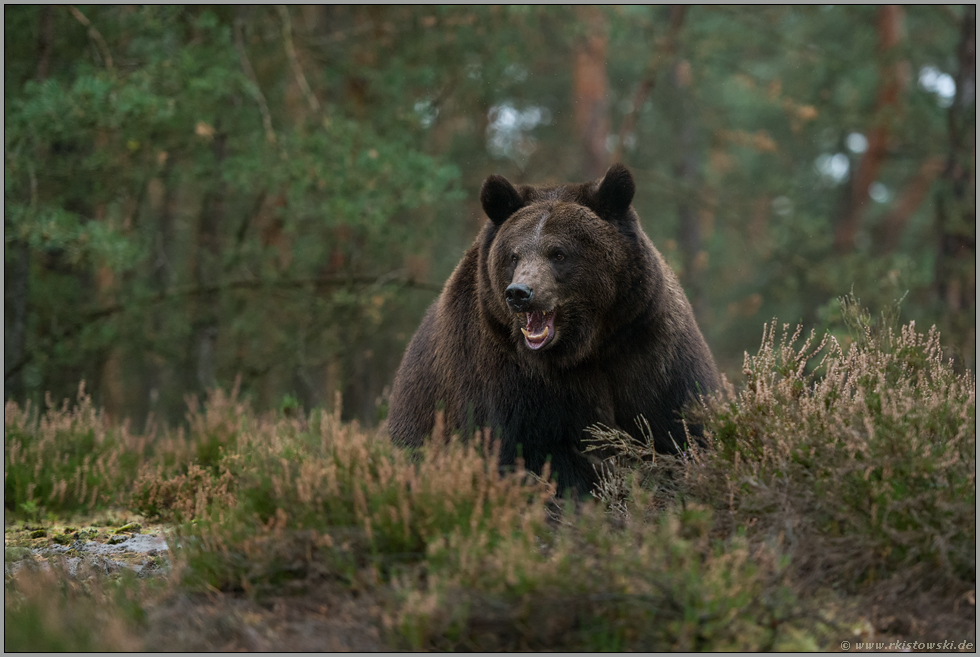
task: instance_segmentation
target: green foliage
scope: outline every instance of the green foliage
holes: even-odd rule
[[[290,393],[291,394],[284,395],[279,407],[280,413],[286,416],[293,416],[302,411],[300,403],[294,394]]]
[[[812,326],[837,309],[835,299],[854,287],[875,308],[908,293],[905,310],[928,325],[945,313],[935,296],[938,228],[930,194],[914,207],[895,250],[883,248],[884,219],[897,208],[925,160],[934,154],[945,158],[949,111],[915,80],[925,65],[956,76],[951,56],[955,24],[931,9],[908,7],[901,20],[910,37],[899,47],[912,75],[897,102],[901,120],[893,123],[889,144],[903,155],[886,158],[876,178],[892,195],[883,201],[868,200],[853,251],[845,253],[833,248],[834,229],[848,202],[862,154],[847,147],[850,134],[868,136],[881,117],[877,115],[882,80],[877,8],[772,6],[746,12],[734,7],[689,7],[677,37],[678,59],[661,63],[650,98],[639,113],[632,147],[625,147],[624,160],[639,170],[636,207],[650,235],[681,275],[689,296],[700,297],[699,322],[722,367],[732,376],[739,372],[739,355],[754,338],[763,317],[780,316]],[[669,33],[669,7],[638,7],[625,16],[610,11],[610,103],[612,118],[630,111],[633,94],[651,61],[650,49]],[[681,206],[686,203],[697,218],[703,256],[694,272],[683,254]],[[951,345],[960,345],[970,367],[973,337],[961,329],[945,333]],[[836,178],[820,170],[821,159],[837,155],[848,167]],[[694,161],[698,175],[688,182],[677,173],[683,161]],[[689,65],[689,101],[678,81],[680,63]],[[692,133],[693,144],[680,142],[684,127]]]
[[[169,7],[92,6],[83,9],[98,39],[67,9],[22,6],[5,13],[5,260],[9,280],[26,284],[26,304],[20,306],[17,283],[6,287],[5,337],[24,334],[24,344],[9,339],[7,396],[40,404],[42,391],[68,397],[79,379],[90,380],[95,398],[117,417],[182,419],[184,395],[231,383],[238,374],[257,408],[274,409],[288,391],[307,409],[343,392],[347,417],[374,423],[384,414],[385,390],[413,329],[478,227],[477,189],[487,173],[500,172],[519,182],[582,180],[581,128],[575,118],[577,53],[591,28],[607,39],[605,70],[610,149],[628,116],[636,120],[620,151],[639,182],[635,206],[652,238],[681,276],[718,361],[733,376],[763,317],[778,316],[831,328],[839,318],[834,298],[854,288],[874,307],[908,292],[904,310],[926,323],[938,322],[964,364],[972,364],[974,313],[952,293],[968,298],[969,263],[942,255],[949,244],[971,244],[974,193],[942,177],[926,186],[915,206],[903,206],[926,162],[945,161],[951,148],[969,171],[971,132],[948,134],[951,125],[973,125],[973,103],[964,95],[953,107],[917,79],[926,69],[955,78],[958,10],[906,6],[899,55],[912,75],[900,92],[887,155],[876,176],[889,198],[868,202],[851,251],[835,251],[833,233],[863,155],[846,146],[851,135],[868,135],[878,121],[882,75],[878,7],[690,7],[675,30],[669,7],[609,7],[588,14],[551,7],[284,7]],[[899,210],[905,218],[894,246],[884,246],[891,219]],[[835,177],[817,165],[836,155],[849,173]],[[696,220],[700,243],[692,247],[681,235]],[[637,92],[649,82],[653,89],[637,108]]]
[[[130,377],[155,373],[161,383],[150,405],[124,390],[109,396],[142,416],[153,410],[175,420],[184,394],[213,384],[207,372],[215,370],[228,382],[242,372],[248,390],[271,369],[289,378],[299,371],[307,401],[321,394],[306,371],[334,359],[347,338],[341,325],[380,311],[379,296],[395,311],[400,305],[383,282],[363,292],[359,281],[390,275],[422,225],[402,221],[410,212],[452,199],[458,169],[420,151],[417,139],[386,127],[384,120],[355,120],[334,103],[306,116],[285,111],[280,78],[293,79],[292,67],[280,47],[274,57],[254,34],[265,17],[254,11],[241,24],[225,10],[154,7],[131,9],[91,7],[89,19],[105,34],[118,67],[105,69],[84,63],[85,35],[70,44],[84,62],[70,68],[52,64],[49,78],[23,81],[5,109],[5,245],[9,262],[21,240],[32,249],[24,384],[28,390],[66,394],[59,370],[70,364],[69,377],[101,380],[97,365],[111,352]],[[200,335],[221,335],[217,350],[195,365]],[[28,35],[7,35],[15,52],[35,52]],[[56,13],[56,37],[71,29],[66,14]],[[311,305],[308,293],[320,286],[326,292]],[[171,318],[189,312],[191,328]],[[250,56],[262,77],[253,78]],[[240,359],[246,344],[251,358]]]

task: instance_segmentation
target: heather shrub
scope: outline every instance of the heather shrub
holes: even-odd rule
[[[231,393],[212,389],[203,405],[193,397],[188,397],[187,433],[183,427],[158,433],[152,422],[144,434],[133,433],[127,423],[110,423],[86,392],[82,382],[74,405],[65,399],[59,407],[48,396],[43,413],[29,403],[22,408],[14,402],[6,402],[4,432],[5,510],[36,519],[47,513],[74,514],[123,505],[150,518],[168,520],[187,518],[202,510],[210,498],[228,494],[228,473],[217,468],[225,451],[235,448],[241,428],[257,421],[245,402],[239,401],[237,381]]]
[[[237,448],[239,435],[260,423],[248,403],[238,398],[241,378],[237,378],[229,394],[219,388],[209,390],[203,406],[193,395],[186,398],[188,409],[186,419],[189,430],[186,436],[182,427],[175,432],[169,432],[155,440],[153,458],[142,462],[125,503],[128,507],[150,519],[177,521],[189,520],[204,513],[213,501],[228,498],[236,488],[229,470],[220,466],[224,455]]]
[[[722,541],[709,538],[712,510],[702,506],[673,510],[650,522],[637,520],[615,531],[601,506],[588,502],[549,535],[515,534],[490,549],[478,534],[466,537],[457,532],[430,542],[426,566],[393,582],[402,602],[383,619],[399,646],[410,649],[473,650],[731,650],[814,649],[813,639],[791,622],[797,604],[782,578],[783,563],[776,552],[763,546],[751,547],[744,538]]]
[[[491,544],[515,533],[532,533],[546,521],[543,501],[554,493],[551,485],[530,478],[521,469],[503,477],[498,473],[496,445],[486,435],[464,443],[455,437],[434,443],[416,457],[392,446],[386,436],[341,423],[337,414],[314,413],[305,427],[294,419],[259,425],[239,435],[237,448],[220,461],[235,489],[196,513],[193,521],[182,524],[176,533],[188,583],[226,589],[260,589],[280,582],[324,575],[353,583],[357,577],[385,578],[400,564],[423,560],[431,540],[455,532],[478,535]]]
[[[736,391],[732,386],[707,401],[701,411],[708,431],[707,447],[676,457],[653,457],[650,447],[631,443],[620,433],[597,431],[598,442],[618,446],[619,462],[634,467],[661,505],[685,496],[712,504],[716,510],[716,531],[723,536],[742,526],[755,538],[775,542],[792,555],[795,575],[805,581],[852,586],[892,576],[899,572],[925,586],[942,581],[975,582],[975,378],[971,372],[957,373],[950,361],[943,359],[938,331],[918,332],[913,322],[901,327],[875,326],[851,308],[859,333],[846,349],[830,334],[818,342],[814,334],[801,341],[802,329],[783,326],[778,342],[776,321],[766,326],[759,352],[744,359],[745,385]],[[639,512],[628,492],[628,473],[621,468],[606,476],[599,495],[621,515]]]
[[[217,477],[210,471],[193,462],[186,466],[187,472],[178,473],[170,471],[161,464],[146,463],[140,466],[138,475],[133,483],[127,507],[150,520],[173,521],[188,520],[203,514],[211,503],[218,499],[227,500],[235,486],[229,471],[224,469]]]
[[[747,649],[810,645],[785,622],[795,605],[782,577],[783,565],[776,550],[750,546],[744,539],[721,541],[709,539],[712,510],[701,506],[627,524],[614,531],[601,506],[589,502],[561,513],[552,483],[522,471],[500,472],[496,445],[485,432],[469,440],[437,439],[412,453],[393,446],[386,436],[341,423],[338,414],[313,413],[308,420],[280,418],[273,422],[254,422],[238,435],[236,449],[224,452],[218,466],[231,483],[226,494],[206,498],[177,529],[173,542],[183,582],[192,588],[244,591],[256,596],[311,587],[318,580],[338,581],[354,590],[386,590],[386,632],[395,645],[415,649],[439,648],[520,649],[551,646],[572,649],[632,648]]]
[[[140,463],[149,453],[152,436],[133,435],[126,424],[110,427],[102,413],[93,406],[91,397],[84,391],[84,382],[79,388],[76,405],[70,407],[67,399],[58,408],[48,396],[46,409],[42,414],[29,403],[22,409],[14,401],[5,404],[4,449],[4,505],[6,510],[19,514],[38,515],[44,512],[75,513],[119,503],[121,494],[135,478]]]
[[[594,500],[555,499],[549,477],[498,467],[498,446],[486,431],[470,438],[444,437],[441,422],[432,441],[413,451],[396,448],[384,433],[341,422],[339,411],[304,414],[293,408],[259,417],[236,392],[212,391],[201,405],[190,399],[186,428],[138,436],[106,422],[82,390],[75,406],[50,404],[44,414],[8,403],[4,425],[7,505],[23,513],[71,512],[120,503],[146,517],[177,523],[169,538],[174,571],[170,584],[182,591],[245,592],[252,601],[328,588],[372,600],[383,637],[395,648],[469,650],[804,650],[833,645],[855,614],[840,612],[840,600],[870,600],[876,582],[927,600],[927,586],[940,584],[955,597],[975,586],[975,388],[973,375],[943,359],[938,332],[917,333],[914,323],[891,329],[844,305],[857,331],[850,342],[767,323],[759,352],[744,359],[745,383],[707,398],[689,415],[706,426],[706,444],[674,456],[661,455],[622,432],[595,426],[592,441],[607,454]],[[52,649],[97,649],[127,645],[130,603],[74,584],[63,572],[53,579],[8,578],[6,620],[31,631],[6,638],[7,646],[30,646],[30,633],[47,631]],[[104,643],[87,628],[113,617],[119,642]],[[105,603],[103,616],[85,608]]]
[[[248,403],[239,399],[241,376],[235,378],[231,391],[227,394],[221,387],[207,390],[207,398],[202,407],[195,395],[184,398],[189,408],[186,417],[189,428],[196,463],[201,467],[211,469],[215,474],[223,451],[235,448],[238,436],[249,421],[255,421]]]

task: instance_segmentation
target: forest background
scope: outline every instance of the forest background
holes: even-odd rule
[[[178,423],[186,412],[185,396],[236,380],[258,409],[296,405],[331,408],[340,390],[345,418],[374,424],[384,416],[387,391],[408,339],[484,219],[477,194],[484,177],[499,172],[515,183],[572,183],[600,176],[613,161],[626,162],[637,180],[636,207],[647,233],[679,274],[717,361],[730,378],[739,378],[744,351],[757,349],[762,323],[772,318],[842,332],[838,298],[852,291],[873,311],[902,300],[902,319],[940,327],[944,345],[961,366],[975,369],[975,6],[642,7],[94,6],[5,6],[4,389],[7,400],[73,397],[81,379],[109,416],[143,425],[151,418]]]

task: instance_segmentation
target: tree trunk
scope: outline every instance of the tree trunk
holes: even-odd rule
[[[975,91],[976,87],[976,5],[966,5],[964,12],[960,42],[957,49],[958,65],[955,96],[948,114],[950,148],[942,178],[944,183],[936,197],[936,217],[939,242],[935,274],[936,295],[945,307],[945,333],[957,347],[966,366],[975,369],[976,255],[975,251],[976,213]]]
[[[224,218],[226,190],[222,170],[225,157],[226,136],[216,124],[212,150],[215,161],[214,183],[205,195],[198,223],[192,271],[193,280],[200,287],[213,286],[222,279],[222,269],[221,230]],[[193,310],[192,332],[187,357],[188,368],[185,372],[188,383],[186,389],[201,392],[216,385],[216,361],[215,352],[219,318],[219,292],[215,287],[199,296]]]
[[[150,289],[163,297],[174,281],[173,265],[174,217],[176,184],[171,178],[174,167],[173,158],[162,152],[157,158],[164,159],[162,171],[148,183],[148,204],[151,221],[157,223],[151,253]],[[173,365],[152,346],[158,344],[166,327],[165,316],[170,310],[165,305],[150,311],[149,320],[151,334],[150,351],[146,356],[146,390],[148,414],[167,420],[179,420],[181,408],[170,408],[171,395],[166,394],[173,384]]]
[[[123,382],[122,352],[119,341],[115,341],[105,347],[101,363],[97,388],[101,395],[101,404],[105,413],[110,420],[119,420],[125,406],[127,389]],[[94,280],[95,296],[98,307],[108,307],[116,304],[118,287],[115,273],[110,266],[104,262],[96,266]],[[104,199],[99,199],[95,202],[92,212],[93,221],[109,224],[109,231],[123,228],[109,223],[107,204]],[[107,129],[101,127],[95,134],[94,149],[99,152],[107,148],[111,138]]]
[[[5,292],[9,291],[10,329],[5,331],[5,369],[10,369],[11,374],[5,377],[4,390],[6,399],[23,397],[22,361],[25,357],[25,343],[28,309],[31,256],[30,248],[26,240],[14,239],[11,245],[12,256],[9,283],[5,285]],[[51,6],[45,5],[40,8],[38,42],[38,62],[36,70],[36,79],[41,82],[48,77],[54,36],[54,12]]]
[[[675,136],[675,158],[673,167],[678,197],[678,220],[677,237],[682,256],[681,282],[698,319],[703,321],[706,308],[701,275],[707,264],[707,253],[703,251],[698,200],[699,173],[698,140],[698,129],[695,102],[690,91],[691,79],[690,63],[680,58],[675,64],[671,79],[675,92],[675,106],[673,110],[673,124]]]
[[[583,172],[586,178],[597,178],[603,175],[609,163],[609,154],[606,144],[609,128],[608,85],[606,67],[606,55],[608,43],[608,31],[606,21],[601,9],[580,5],[577,9],[580,20],[586,27],[586,34],[575,47],[573,77],[575,122],[580,142],[583,148]]]
[[[887,153],[890,129],[897,119],[899,97],[906,87],[908,79],[908,62],[897,60],[899,42],[903,25],[903,9],[897,5],[884,5],[879,8],[878,19],[878,32],[879,84],[873,123],[867,135],[868,147],[861,159],[852,178],[849,193],[835,227],[834,238],[834,248],[839,253],[846,253],[853,250],[860,222],[869,202],[868,188],[876,179]]]
[[[52,6],[48,5],[42,6],[39,20],[40,26],[38,40],[38,63],[36,77],[39,81],[47,79],[49,71],[51,55],[54,37],[54,12]]]
[[[9,282],[5,287],[10,305],[11,318],[8,331],[5,331],[5,362],[11,373],[5,377],[5,399],[20,398],[23,394],[22,367],[17,367],[24,357],[30,270],[30,249],[26,240],[15,240],[11,246],[13,254],[9,275]]]
[[[627,140],[634,137],[633,133],[639,115],[647,99],[654,88],[658,74],[664,62],[670,62],[673,58],[676,47],[677,38],[684,21],[687,9],[687,5],[671,5],[668,31],[664,38],[659,39],[654,47],[646,75],[641,81],[634,96],[631,111],[624,118],[619,130],[613,161],[621,163]]]
[[[944,166],[942,158],[936,157],[929,157],[920,167],[916,174],[904,186],[902,194],[889,211],[882,219],[876,232],[875,245],[879,254],[886,254],[895,250],[898,246],[909,219],[914,212],[918,209],[926,198],[935,180],[942,171]]]

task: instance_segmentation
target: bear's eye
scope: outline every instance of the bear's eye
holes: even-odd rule
[[[515,253],[511,255],[511,262],[515,264],[517,263],[519,259],[517,254]]]
[[[559,262],[564,260],[566,256],[565,255],[562,251],[556,251],[553,255],[554,260]]]

